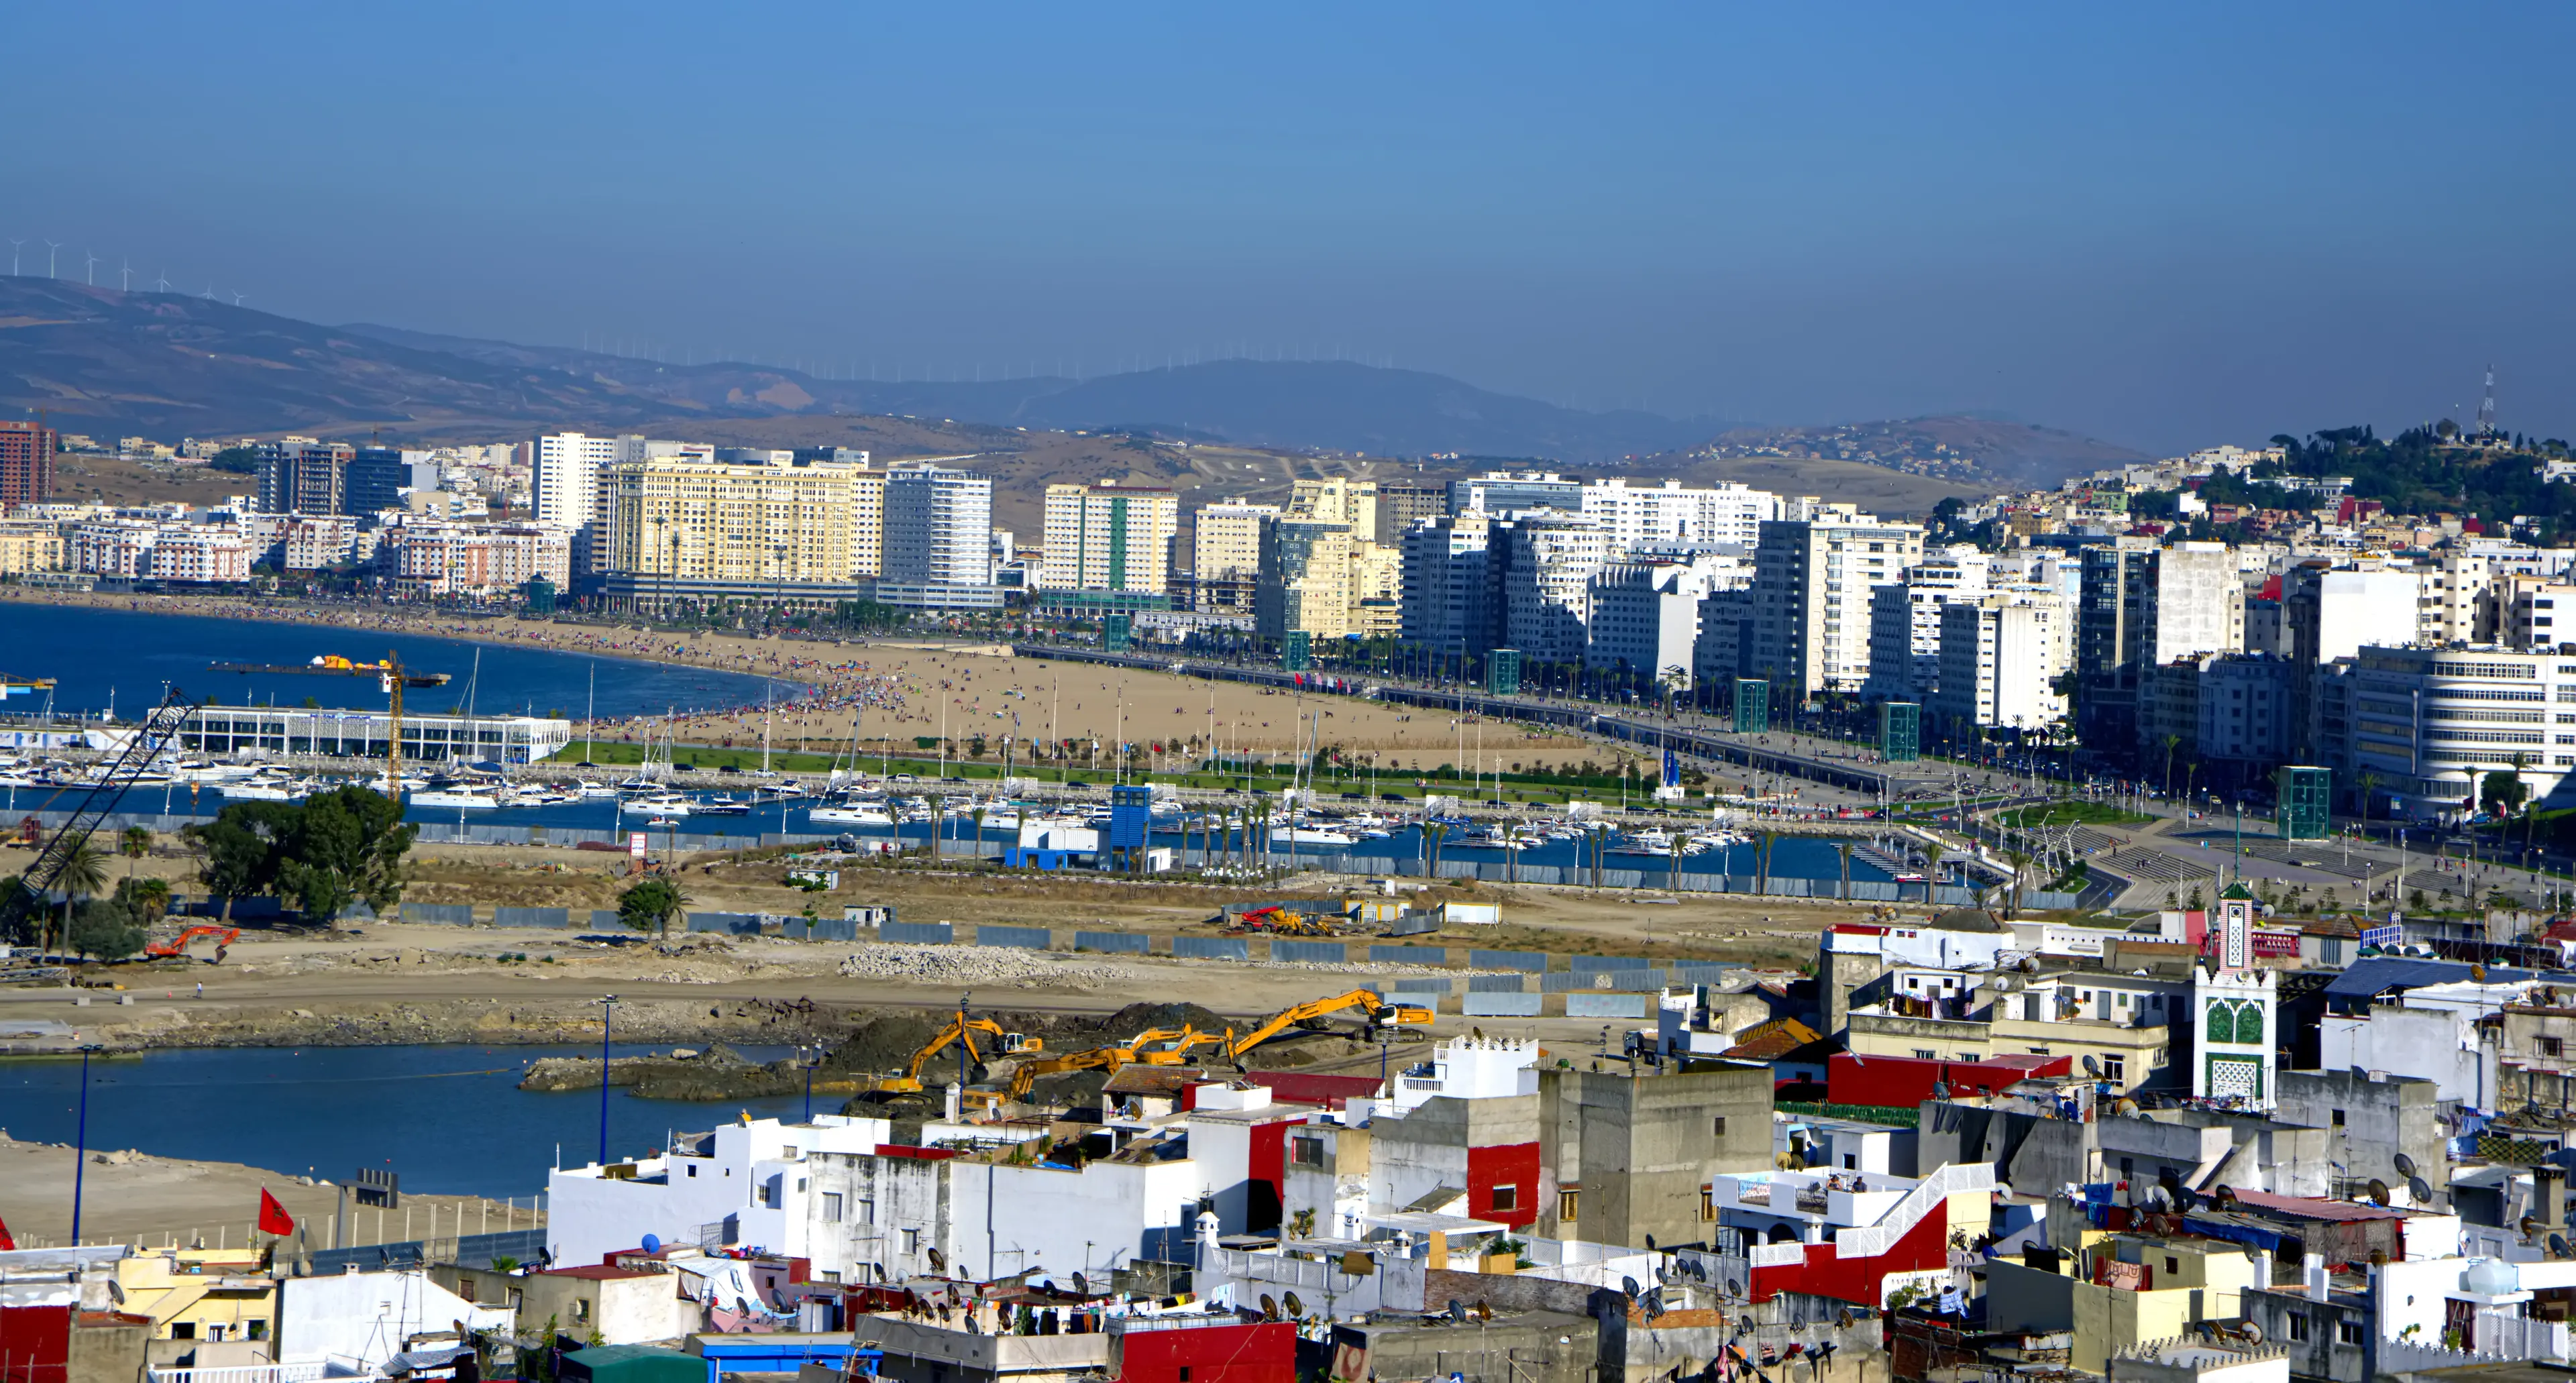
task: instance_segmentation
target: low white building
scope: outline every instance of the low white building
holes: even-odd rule
[[[460,1321],[469,1330],[511,1330],[516,1313],[506,1304],[476,1303],[440,1286],[422,1269],[286,1277],[279,1281],[274,1355],[278,1364],[335,1363],[373,1373],[393,1356],[405,1350],[413,1336],[451,1332]]]
[[[558,1267],[602,1263],[613,1253],[638,1247],[648,1233],[665,1243],[758,1248],[792,1257],[811,1257],[808,1238],[813,1221],[811,1156],[821,1152],[864,1153],[890,1140],[890,1123],[884,1119],[821,1115],[811,1124],[787,1124],[774,1119],[749,1120],[679,1137],[661,1155],[619,1163],[555,1170],[549,1180],[548,1246]]]

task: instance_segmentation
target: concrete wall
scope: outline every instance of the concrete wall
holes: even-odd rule
[[[2277,1072],[2275,1115],[2282,1121],[2327,1130],[2334,1158],[2359,1173],[2397,1183],[2391,1153],[2405,1152],[2435,1188],[2448,1184],[2448,1145],[2439,1116],[2443,1111],[2437,1081],[2420,1076],[2389,1073],[2379,1080],[2354,1076],[2347,1067],[2314,1071]]]
[[[1700,1215],[1700,1190],[1713,1173],[1764,1171],[1773,1167],[1771,1073],[1767,1067],[1633,1076],[1551,1069],[1540,1072],[1542,1186],[1535,1233],[1550,1237],[1642,1246],[1650,1233],[1660,1247],[1708,1242],[1715,1227]],[[1559,1222],[1555,1191],[1568,1184],[1582,1187],[1575,1224]]]
[[[1138,1259],[1170,1259],[1186,1250],[1202,1193],[1208,1190],[1205,1169],[1192,1157],[1169,1162],[1091,1162],[1078,1171],[972,1163],[956,1165],[949,1178],[957,1249],[951,1260],[952,1273],[983,1279],[1041,1266],[1057,1274],[1105,1272]]]
[[[1997,1258],[1985,1264],[1988,1332],[1997,1333],[2043,1333],[2074,1328],[2073,1278]]]
[[[1530,1312],[1497,1316],[1490,1323],[1466,1322],[1374,1321],[1366,1325],[1335,1325],[1334,1344],[1366,1348],[1368,1374],[1381,1378],[1443,1378],[1456,1371],[1476,1383],[1599,1383],[1599,1330],[1590,1317],[1547,1311]]]
[[[2022,1187],[2052,1187],[2098,1180],[2099,1162],[2091,1126],[2068,1120],[1954,1102],[1924,1103],[1917,1166],[1930,1170],[1953,1163],[1992,1162],[2000,1179]]]
[[[133,1383],[141,1376],[154,1325],[149,1317],[127,1313],[78,1311],[68,1332],[63,1383]]]
[[[813,1192],[806,1204],[812,1220],[807,1237],[814,1273],[838,1273],[842,1283],[899,1282],[913,1276],[939,1275],[929,1258],[935,1249],[944,1263],[955,1263],[960,1246],[951,1209],[951,1175],[955,1159],[934,1160],[887,1155],[822,1153],[809,1158]],[[834,1224],[825,1218],[826,1195],[839,1195],[841,1220]]]
[[[474,1329],[509,1328],[515,1317],[506,1307],[472,1304],[433,1282],[425,1271],[413,1270],[285,1279],[280,1285],[276,1348],[280,1363],[316,1362],[336,1357],[359,1359],[376,1366],[401,1350],[405,1336],[427,1330],[444,1330],[460,1319]]]
[[[2473,1017],[2454,1011],[2378,1005],[2363,1017],[2328,1015],[2323,1018],[2319,1036],[2320,1070],[2364,1069],[2406,1073],[2435,1081],[2438,1099],[2491,1110],[2499,1103],[2496,1047],[2480,1038]]]

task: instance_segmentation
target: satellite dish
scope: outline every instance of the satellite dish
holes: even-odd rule
[[[2366,1082],[2369,1074],[2367,1068],[2359,1065],[2349,1067],[2349,1073],[2354,1080]]]
[[[2547,1236],[2547,1247],[2552,1258],[2564,1258],[2570,1256],[2571,1251],[2565,1238],[2561,1233],[2553,1232]]]
[[[1282,1298],[1282,1304],[1288,1314],[1293,1317],[1302,1317],[1304,1313],[1302,1302],[1294,1291],[1285,1292]]]
[[[1086,1274],[1077,1271],[1072,1278],[1076,1294],[1087,1296],[1091,1293]]]
[[[2194,1208],[2196,1197],[2194,1192],[2186,1186],[2176,1185],[2172,1191],[2175,1207],[2178,1211],[2187,1212]]]
[[[1640,1297],[1641,1291],[1640,1286],[1634,1277],[1622,1275],[1622,1291],[1631,1302],[1635,1302]]]
[[[1651,1252],[1657,1251],[1657,1246],[1655,1238],[1651,1233],[1644,1236],[1644,1242],[1647,1249]]]
[[[2530,1238],[2540,1223],[2534,1215],[2527,1214],[2522,1216],[2517,1226],[2519,1234],[2526,1239]]]
[[[126,1301],[126,1293],[120,1282],[113,1278],[109,1278],[106,1285],[110,1296],[113,1302],[121,1307]]]
[[[2471,980],[2478,982],[2484,982],[2487,977],[2487,970],[2482,964],[2472,963],[2470,972]]]
[[[934,1247],[926,1250],[926,1256],[934,1271],[944,1274],[946,1270],[946,1263],[942,1250]]]
[[[1729,1296],[1740,1296],[1742,1292],[1741,1284],[1735,1279],[1726,1279],[1725,1288]]]
[[[1855,1322],[1848,1306],[1839,1310],[1836,1320],[1838,1328],[1846,1330],[1850,1329]]]
[[[2433,1198],[2433,1190],[2427,1180],[2420,1176],[2410,1176],[2408,1185],[2411,1199],[2419,1206],[2429,1206]]]
[[[1466,1315],[1465,1303],[1453,1297],[1447,1304],[1446,1313],[1449,1319],[1454,1322],[1460,1322],[1464,1320]]]
[[[1265,1321],[1276,1321],[1280,1319],[1279,1305],[1270,1295],[1264,1293],[1258,1301]]]
[[[2263,1329],[2257,1321],[2248,1318],[2243,1325],[2239,1334],[2250,1343],[2260,1345],[2265,1337]]]
[[[1490,1322],[1493,1314],[1489,1304],[1481,1298],[1475,1305],[1475,1312],[1480,1322]]]
[[[2412,1158],[2404,1152],[2397,1152],[2392,1159],[2395,1170],[2402,1176],[2411,1178],[2417,1175],[2418,1169]]]
[[[2389,1189],[2386,1183],[2374,1177],[2369,1182],[2366,1189],[2369,1197],[2373,1202],[2385,1206],[2391,1198]]]
[[[1662,1294],[1659,1289],[1647,1293],[1643,1298],[1642,1307],[1645,1319],[1650,1322],[1660,1317],[1665,1311]]]
[[[2084,1054],[2080,1060],[2084,1071],[2089,1076],[2098,1078],[2100,1074],[2100,1067],[2096,1057],[2091,1054]]]
[[[659,1252],[662,1246],[662,1241],[657,1234],[646,1233],[641,1240],[641,1247],[646,1254],[655,1254]]]
[[[2224,1183],[2213,1187],[2212,1196],[2214,1202],[2221,1205],[2233,1205],[2237,1200],[2236,1190]]]

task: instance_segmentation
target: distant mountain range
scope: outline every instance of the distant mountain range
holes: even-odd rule
[[[1635,411],[1585,412],[1478,388],[1442,375],[1348,363],[1224,361],[1081,380],[1046,378],[977,383],[844,381],[733,361],[686,366],[574,349],[437,335],[372,324],[324,326],[203,298],[100,289],[53,278],[0,277],[0,416],[45,413],[64,430],[167,439],[294,431],[347,437],[375,431],[404,440],[502,440],[549,428],[662,431],[722,442],[741,432],[781,446],[784,434],[844,435],[852,415],[920,418],[989,427],[1146,434],[1276,450],[1452,459],[1452,465],[1536,459],[1675,475],[1729,457],[1831,456],[1960,482],[2039,483],[2137,454],[2072,434],[1958,417],[1827,429],[1752,429]]]

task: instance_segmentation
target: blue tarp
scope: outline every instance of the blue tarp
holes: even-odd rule
[[[2323,992],[2331,1003],[2367,1002],[2382,993],[2441,984],[2467,982],[2473,979],[2470,963],[2421,958],[2397,957],[2372,957],[2358,960],[2327,984]],[[2488,966],[2483,973],[2487,982],[2504,983],[2540,978],[2540,972]]]

